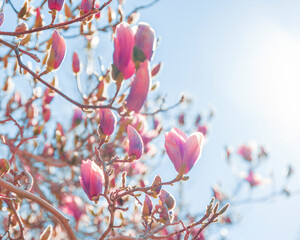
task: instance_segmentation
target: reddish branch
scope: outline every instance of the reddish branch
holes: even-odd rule
[[[110,0],[106,2],[98,9],[95,9],[79,17],[72,20],[57,24],[52,24],[42,27],[31,29],[26,31],[14,32],[6,32],[0,31],[0,35],[15,36],[20,36],[20,35],[33,33],[55,28],[60,28],[74,23],[83,21],[84,20],[92,15],[97,13],[102,10],[108,5],[110,4],[112,0]]]
[[[55,216],[63,226],[65,229],[68,235],[70,240],[76,240],[76,236],[71,227],[69,224],[69,219],[65,218],[64,215],[51,205],[37,196],[31,193],[13,185],[12,184],[5,181],[4,179],[0,178],[0,187],[1,187],[7,190],[16,194],[21,198],[26,198],[31,200],[37,203],[42,207]]]

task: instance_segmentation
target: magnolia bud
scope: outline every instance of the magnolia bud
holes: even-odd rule
[[[103,172],[100,168],[94,161],[88,160],[87,161],[83,161],[81,165],[81,177],[79,177],[81,185],[89,199],[96,202],[97,203],[99,199],[99,195],[102,191],[102,187],[104,182]]]
[[[54,10],[59,11],[61,10],[64,4],[64,0],[48,0],[48,6],[50,10]]]
[[[147,194],[145,197],[145,199],[143,204],[142,215],[143,219],[147,219],[151,214],[153,206],[151,199]]]
[[[57,30],[55,30],[52,36],[52,47],[51,45],[50,53],[47,60],[47,71],[49,71],[49,72],[59,68],[64,59],[66,52],[66,46],[64,38],[61,36]]]
[[[127,126],[128,141],[126,145],[126,150],[129,156],[131,157],[135,156],[135,159],[139,159],[142,155],[144,151],[144,147],[142,139],[138,132],[137,132],[135,128],[130,125]]]
[[[99,114],[100,120],[99,129],[100,129],[102,134],[109,135],[111,135],[113,132],[115,128],[117,123],[117,119],[115,115],[111,110],[107,108],[102,108],[104,109],[99,109]]]
[[[160,202],[161,206],[162,204],[166,204],[166,206],[167,206],[169,210],[171,210],[175,207],[176,201],[172,194],[167,191],[163,189],[162,188],[160,195],[159,194]]]
[[[80,61],[77,53],[75,52],[73,53],[72,62],[72,68],[74,73],[77,74],[80,70]]]

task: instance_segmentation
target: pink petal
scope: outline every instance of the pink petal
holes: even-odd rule
[[[204,142],[204,137],[202,133],[196,132],[198,133],[193,133],[188,139],[185,146],[185,150],[183,159],[183,163],[185,163],[186,164],[185,173],[188,173],[191,169],[196,163],[201,155]]]

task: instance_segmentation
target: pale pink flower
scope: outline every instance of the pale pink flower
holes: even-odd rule
[[[140,23],[137,28],[135,35],[135,46],[142,50],[146,57],[149,61],[151,60],[156,47],[156,42],[155,33],[153,29],[151,28],[149,24],[145,23]]]
[[[120,72],[122,72],[125,79],[127,79],[131,77],[134,73],[135,69],[135,65],[132,59],[133,50],[134,44],[134,36],[133,32],[127,22],[122,22],[117,26],[116,30],[116,34],[114,40],[114,47],[113,60],[114,64]]]
[[[149,68],[149,64],[147,61],[143,61],[145,62],[141,63],[139,68],[137,71],[133,81],[131,87],[129,94],[126,100],[127,102],[126,107],[127,105],[128,110],[136,112],[139,112],[143,106],[147,97],[148,92],[151,84],[151,78]]]
[[[189,172],[196,163],[201,155],[203,147],[204,141],[204,137],[202,133],[198,132],[194,133],[188,137],[182,130],[176,128],[172,128],[170,132],[165,133],[165,147],[166,151],[174,166],[176,170],[179,174],[185,174]]]
[[[248,161],[252,161],[253,159],[253,155],[256,150],[256,144],[254,143],[250,143],[248,144],[244,144],[239,147],[237,151],[237,153],[241,156],[246,160]]]

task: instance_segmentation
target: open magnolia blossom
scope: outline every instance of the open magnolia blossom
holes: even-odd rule
[[[166,151],[176,170],[180,174],[185,174],[189,172],[196,163],[200,157],[202,152],[204,141],[204,137],[202,133],[198,132],[194,133],[189,137],[181,130],[177,128],[172,128],[170,132],[165,133],[165,147]]]

